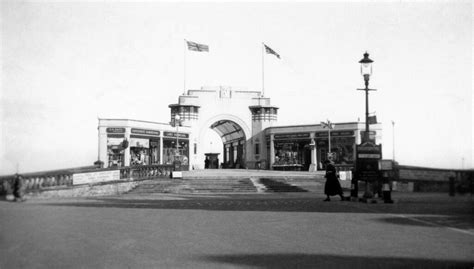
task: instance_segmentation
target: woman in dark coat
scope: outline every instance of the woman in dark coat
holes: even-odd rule
[[[14,179],[13,186],[13,194],[15,198],[15,201],[24,201],[23,196],[23,179],[21,175],[17,174],[16,174]]]
[[[338,195],[341,197],[341,201],[345,200],[344,199],[343,192],[340,184],[337,177],[336,170],[335,166],[331,163],[332,162],[328,160],[325,162],[326,166],[326,181],[324,191],[327,197],[324,201],[330,201],[330,196]]]

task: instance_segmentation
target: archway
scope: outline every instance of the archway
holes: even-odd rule
[[[244,121],[235,116],[226,114],[228,115],[219,115],[208,120],[201,131],[200,134],[199,144],[202,145],[202,150],[199,154],[200,159],[204,160],[202,164],[207,163],[204,156],[210,156],[208,150],[209,141],[211,141],[214,153],[223,153],[218,157],[219,161],[216,165],[223,168],[245,168],[246,166],[247,140],[250,135],[250,130]],[[217,134],[221,141],[221,145],[216,145],[217,143],[209,139],[209,130],[211,130]],[[215,150],[219,147],[223,150]],[[214,167],[210,163],[209,168]]]

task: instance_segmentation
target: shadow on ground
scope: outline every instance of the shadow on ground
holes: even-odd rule
[[[473,201],[464,201],[446,204],[442,204],[430,202],[386,204],[381,203],[373,204],[333,200],[329,202],[324,202],[320,199],[308,198],[283,197],[277,198],[235,197],[225,198],[193,197],[187,200],[169,200],[135,199],[103,198],[87,199],[76,201],[61,201],[45,204],[49,206],[68,207],[99,208],[144,209],[191,210],[224,211],[249,211],[272,212],[343,213],[358,213],[381,214],[377,221],[390,224],[429,227],[445,226],[469,230],[474,230]],[[388,216],[385,214],[394,214],[395,216]]]
[[[218,263],[224,266],[248,267],[255,268],[345,268],[423,268],[472,268],[474,261],[431,260],[429,259],[405,258],[381,257],[357,257],[333,255],[309,254],[250,254],[218,255],[197,257],[197,259],[207,262]]]
[[[381,218],[377,220],[380,222],[399,225],[419,226],[426,227],[435,227],[440,226],[449,227],[466,230],[474,230],[474,221],[473,216],[469,215],[449,216],[422,216],[418,215],[413,217],[408,218],[404,218],[399,216],[395,217]]]
[[[193,197],[183,200],[163,200],[132,198],[128,199],[112,198],[93,198],[76,201],[69,201],[65,200],[47,204],[53,206],[97,207],[124,208],[161,209],[179,209],[202,210],[233,211],[278,211],[299,212],[356,213],[372,213],[438,215],[447,215],[451,216],[462,215],[474,216],[474,201],[463,201],[447,203],[423,202],[400,202],[393,204],[385,204],[381,201],[377,204],[367,204],[355,202],[341,201],[338,199],[334,199],[329,202],[323,202],[322,198],[304,197],[230,197],[226,198],[218,197]]]

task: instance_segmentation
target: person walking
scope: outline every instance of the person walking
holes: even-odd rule
[[[21,175],[17,174],[16,174],[14,179],[13,186],[13,194],[16,202],[20,202],[24,201],[23,196],[23,179]]]
[[[330,160],[326,160],[325,162],[326,166],[326,172],[325,176],[326,180],[325,185],[324,192],[327,197],[324,201],[330,201],[330,196],[338,195],[341,197],[341,201],[345,201],[343,194],[343,192],[336,173],[336,169],[332,162]]]

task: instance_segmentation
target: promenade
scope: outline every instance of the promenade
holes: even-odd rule
[[[402,268],[474,268],[474,200],[471,195],[450,197],[446,194],[420,193],[392,193],[395,204],[370,204],[342,201],[335,197],[331,202],[323,202],[324,196],[321,192],[300,193],[186,194],[128,194],[117,196],[86,198],[32,199],[22,203],[0,201],[0,268]]]

